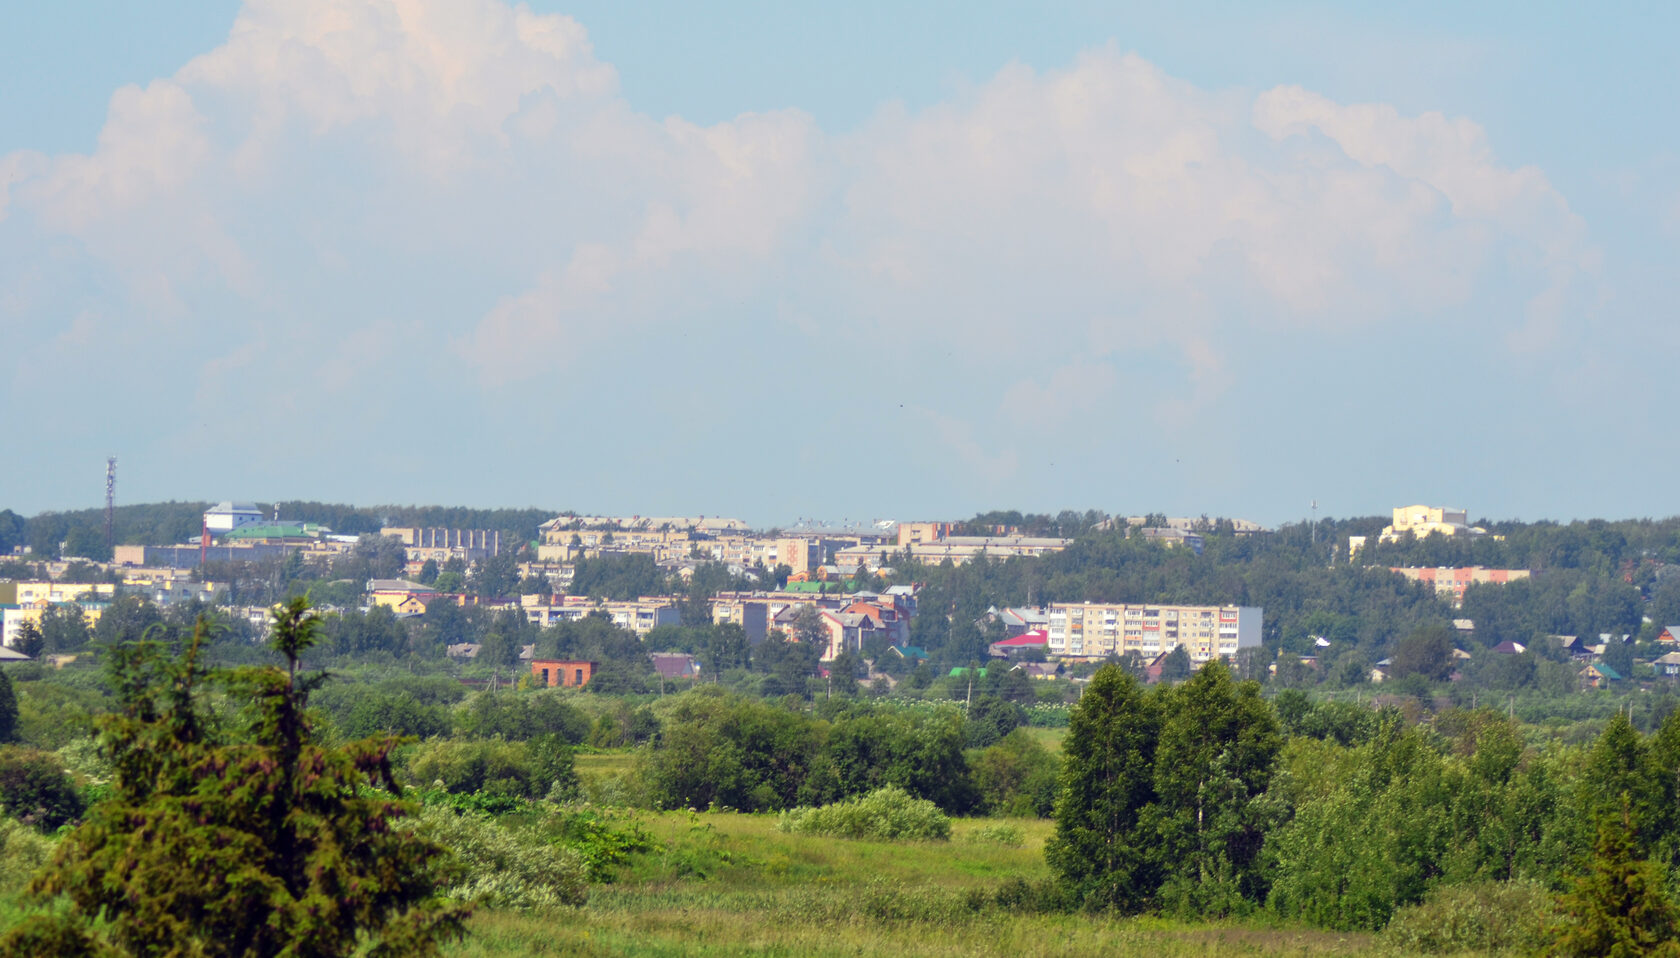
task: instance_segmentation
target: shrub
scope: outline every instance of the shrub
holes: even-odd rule
[[[1405,953],[1490,952],[1502,951],[1533,952],[1547,944],[1546,929],[1557,914],[1553,896],[1538,882],[1519,881],[1437,886],[1422,903],[1397,909],[1384,932],[1388,941]]]
[[[621,825],[615,814],[585,808],[564,812],[554,821],[559,843],[579,854],[584,863],[590,880],[603,882],[612,879],[611,869],[627,862],[630,854],[655,850],[659,845],[633,818]]]
[[[459,794],[480,791],[526,799],[540,798],[548,793],[553,782],[541,779],[544,773],[532,768],[526,745],[522,742],[450,740],[432,740],[419,745],[408,755],[407,770],[412,781],[423,788],[432,787],[439,783],[448,793]]]
[[[887,786],[860,797],[813,808],[801,808],[782,814],[777,826],[781,831],[860,839],[948,840],[951,832],[950,819],[931,801],[914,798],[897,786]]]
[[[74,783],[55,756],[31,749],[6,747],[0,749],[0,807],[9,815],[44,831],[51,831],[80,818],[84,810],[83,800]]]
[[[53,840],[20,822],[10,819],[0,819],[0,894],[14,894],[23,890],[33,873],[49,860],[56,844]]]
[[[993,844],[1011,847],[1018,847],[1024,842],[1021,830],[1016,826],[1000,823],[991,823],[964,834],[964,840],[973,844]]]
[[[443,890],[448,897],[496,908],[525,909],[583,905],[587,897],[588,868],[582,855],[574,849],[552,845],[530,830],[501,825],[488,814],[471,812],[459,813],[445,808],[428,806],[420,816],[423,829],[435,840],[453,850],[460,867],[454,881]]]
[[[1060,762],[1024,730],[1014,730],[997,744],[985,749],[972,763],[972,776],[984,808],[993,814],[1015,817],[1047,817],[1052,814],[1059,785]]]

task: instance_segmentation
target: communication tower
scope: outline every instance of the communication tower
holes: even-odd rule
[[[111,456],[107,460],[105,499],[105,536],[108,549],[114,547],[114,500],[117,457]]]

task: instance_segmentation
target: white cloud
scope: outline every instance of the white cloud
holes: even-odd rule
[[[888,106],[855,132],[830,136],[797,108],[750,115],[708,126],[635,113],[579,23],[490,0],[249,0],[225,42],[162,80],[117,91],[92,154],[0,156],[0,228],[17,244],[72,258],[101,281],[61,289],[84,349],[163,337],[170,360],[236,385],[255,349],[294,362],[395,335],[415,341],[383,358],[343,366],[323,385],[270,373],[246,403],[319,388],[350,394],[438,377],[470,392],[483,382],[525,384],[593,349],[627,357],[695,326],[755,362],[747,332],[781,322],[790,335],[826,344],[840,327],[915,358],[906,398],[944,409],[932,424],[966,463],[1015,468],[973,439],[982,433],[926,395],[978,379],[974,418],[1013,406],[1047,417],[1089,416],[1125,377],[1127,353],[1168,348],[1190,372],[1154,413],[1187,424],[1246,364],[1225,345],[1233,332],[1413,328],[1490,298],[1528,303],[1526,315],[1478,317],[1528,349],[1588,301],[1596,257],[1578,217],[1538,169],[1501,166],[1484,131],[1469,119],[1403,115],[1383,104],[1341,104],[1294,86],[1255,93],[1205,89],[1113,47],[1092,50],[1064,69],[1039,72],[1018,63],[962,95],[915,113]],[[70,362],[69,347],[38,318],[30,355]]]

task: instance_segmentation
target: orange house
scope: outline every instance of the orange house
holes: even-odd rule
[[[533,678],[548,687],[582,687],[590,681],[598,663],[590,661],[533,659],[531,666]]]

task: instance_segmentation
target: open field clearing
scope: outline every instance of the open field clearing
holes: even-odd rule
[[[611,884],[593,889],[586,907],[540,914],[485,912],[472,919],[470,938],[448,952],[456,956],[542,955],[910,955],[964,956],[1147,955],[1157,958],[1218,955],[1309,956],[1394,954],[1374,937],[1311,930],[1023,913],[995,904],[994,891],[1013,877],[1034,881],[1048,875],[1041,851],[1052,824],[1031,819],[1003,823],[1020,837],[1018,846],[998,843],[996,820],[958,820],[949,843],[893,843],[839,840],[781,833],[773,815],[673,812],[638,816],[662,850],[640,856]]]

